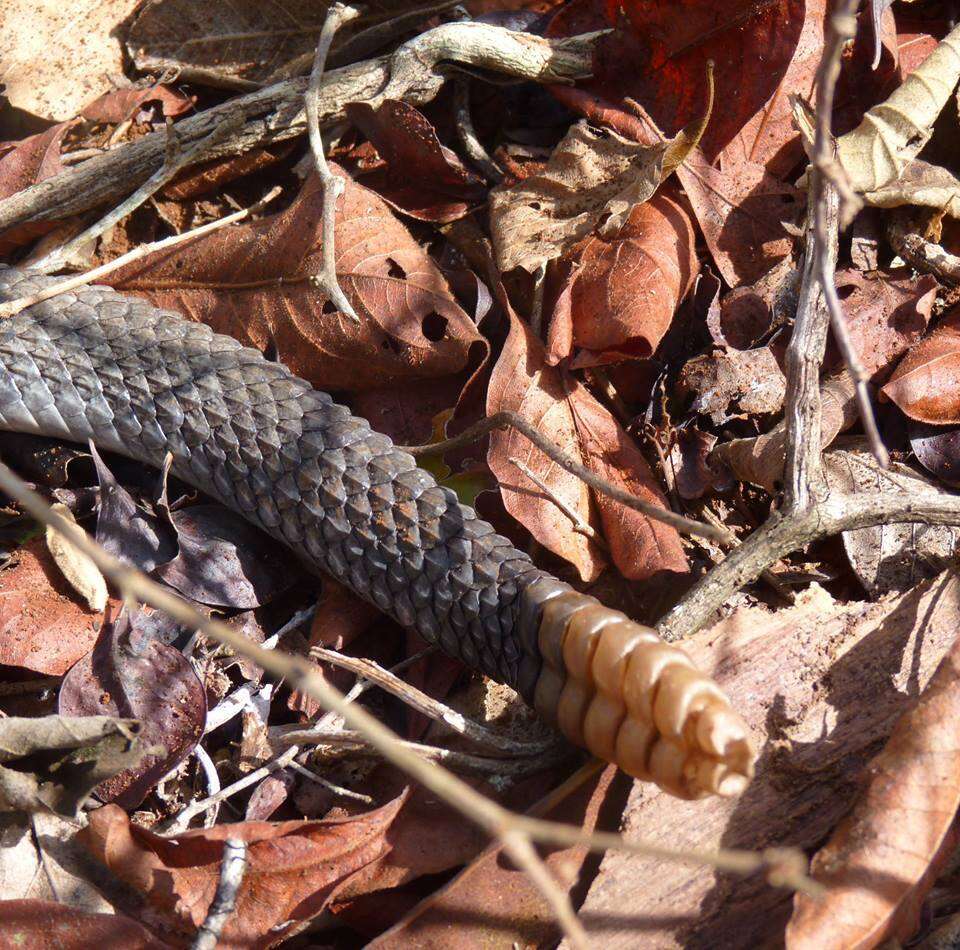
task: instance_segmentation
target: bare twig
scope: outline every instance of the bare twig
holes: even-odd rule
[[[503,179],[503,173],[494,162],[480,141],[474,128],[470,110],[470,76],[458,76],[454,81],[454,102],[456,131],[461,144],[470,160],[490,183],[499,184]]]
[[[215,950],[228,919],[235,909],[237,896],[245,873],[247,860],[247,844],[241,839],[227,839],[224,844],[219,880],[215,894],[204,920],[192,945],[192,950]]]
[[[469,785],[402,743],[395,734],[363,708],[350,702],[303,658],[263,649],[225,623],[205,615],[137,569],[114,558],[86,534],[72,535],[70,524],[7,467],[0,462],[0,488],[36,520],[59,531],[92,560],[127,600],[147,603],[188,627],[199,630],[308,694],[360,734],[388,760],[484,829],[492,837],[502,842],[507,855],[526,871],[540,858],[516,846],[510,834],[518,830],[538,842],[555,844],[575,842],[599,851],[614,847],[637,853],[705,864],[745,873],[772,868],[767,855],[740,851],[726,851],[698,856],[691,852],[672,851],[625,839],[617,835],[587,835],[580,828],[519,816],[490,800]],[[785,875],[777,863],[778,882],[816,892],[817,886],[801,870]],[[544,895],[552,907],[567,898],[552,879],[537,875],[538,886],[552,892]],[[587,947],[586,934],[578,924],[568,934],[574,947]]]
[[[706,538],[729,545],[736,543],[735,537],[725,528],[706,524],[680,515],[647,502],[603,478],[565,453],[518,413],[511,411],[501,411],[479,421],[457,436],[438,442],[417,446],[397,446],[415,456],[439,454],[468,445],[495,429],[514,428],[532,442],[560,467],[582,479],[587,485],[632,509],[671,526],[682,533]]]
[[[461,714],[413,686],[371,660],[349,656],[321,647],[313,647],[310,652],[313,657],[350,671],[396,696],[413,708],[432,719],[445,724],[458,734],[484,747],[508,756],[529,757],[541,755],[556,741],[552,738],[545,742],[522,742],[488,729]]]
[[[542,83],[568,82],[591,75],[593,48],[605,31],[561,39],[548,39],[475,22],[445,24],[411,39],[393,54],[325,73],[318,91],[318,111],[321,127],[344,120],[346,105],[356,101],[379,103],[386,92],[415,105],[433,100],[446,81],[440,65],[446,61],[459,62]],[[154,173],[163,164],[163,133],[154,133],[99,155],[0,201],[0,232],[21,223],[58,220],[119,199]],[[203,154],[208,159],[231,156],[301,135],[307,130],[303,106],[307,80],[299,77],[241,96],[177,122],[179,139],[185,150],[206,137],[234,110],[243,117],[243,127]],[[389,83],[400,72],[398,84]]]
[[[325,788],[337,796],[351,799],[360,803],[372,806],[375,802],[371,797],[336,784],[319,775],[293,759],[288,765],[289,768],[311,781]]]
[[[811,196],[815,206],[815,224],[818,234],[815,250],[817,274],[830,316],[833,333],[850,375],[856,386],[856,396],[861,422],[878,465],[883,469],[889,468],[889,455],[881,440],[872,408],[868,386],[869,377],[860,360],[849,334],[847,322],[836,289],[834,274],[835,255],[831,260],[828,248],[835,235],[835,225],[829,230],[825,194],[836,160],[831,128],[835,87],[840,69],[840,57],[843,46],[856,35],[856,13],[861,0],[838,0],[836,7],[829,19],[824,49],[817,75],[817,97],[816,128],[812,161],[813,168]]]
[[[531,468],[522,461],[514,457],[510,457],[509,461],[517,468],[544,493],[571,522],[573,531],[584,536],[602,550],[607,551],[608,546],[604,538],[589,524],[583,521],[579,514],[563,499],[556,494]]]
[[[178,244],[193,240],[258,213],[281,192],[281,188],[275,186],[261,199],[250,207],[236,212],[187,232],[169,237],[153,243],[141,245],[103,265],[54,283],[31,295],[0,303],[0,319],[11,316],[26,308],[82,286],[89,284],[130,263]]]
[[[336,276],[335,230],[336,205],[345,188],[345,180],[332,174],[326,161],[319,125],[318,101],[327,58],[334,36],[340,27],[359,16],[359,10],[336,1],[330,6],[319,38],[305,99],[308,135],[314,160],[321,182],[323,195],[322,244],[322,270],[311,279],[331,301],[337,310],[359,323],[359,318],[340,287]]]
[[[238,129],[242,123],[242,114],[236,111],[225,114],[221,124],[214,128],[209,135],[181,153],[175,126],[168,125],[167,130],[165,157],[163,164],[153,175],[126,199],[100,219],[60,247],[51,251],[32,265],[37,269],[48,273],[59,269],[70,262],[72,256],[107,231],[145,202],[184,169],[205,159],[214,147]]]

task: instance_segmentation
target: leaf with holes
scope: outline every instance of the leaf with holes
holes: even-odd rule
[[[608,562],[603,542],[595,540],[598,533],[609,547],[609,557],[625,577],[640,579],[662,571],[686,572],[687,562],[676,530],[589,488],[580,478],[559,467],[520,433],[511,429],[491,433],[488,460],[500,486],[506,508],[545,546],[572,563],[585,581],[595,579]],[[564,450],[593,471],[654,505],[667,506],[642,453],[610,414],[581,384],[562,369],[547,366],[543,346],[517,317],[511,313],[511,329],[500,358],[493,371],[488,392],[487,414],[510,410],[520,414]],[[518,460],[545,485],[546,490],[518,466]],[[557,505],[558,498],[577,520],[577,531],[572,517]]]
[[[291,207],[273,216],[208,235],[188,245],[124,267],[114,278],[114,286],[143,295],[159,306],[171,307],[261,350],[273,348],[292,371],[324,389],[358,390],[393,384],[413,378],[433,378],[458,372],[467,365],[471,346],[487,347],[471,319],[457,304],[440,270],[379,196],[347,178],[336,219],[336,269],[339,282],[360,317],[359,323],[338,311],[311,279],[321,271],[323,193],[316,175],[310,177]]]

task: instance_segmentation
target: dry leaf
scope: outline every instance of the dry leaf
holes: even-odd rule
[[[851,813],[834,832],[829,843],[814,856],[810,874],[828,889],[822,900],[798,893],[786,934],[786,950],[826,950],[877,947],[890,938],[903,942],[915,932],[924,898],[955,847],[956,833],[952,828],[960,799],[960,749],[955,739],[960,728],[960,638],[943,658],[914,708],[901,717],[884,749],[865,771],[870,781]]]
[[[292,206],[276,215],[216,232],[192,243],[123,268],[114,279],[115,286],[148,297],[154,304],[173,308],[263,351],[273,347],[293,372],[321,388],[353,390],[385,386],[414,378],[450,375],[466,367],[471,345],[487,346],[468,315],[458,306],[440,270],[378,195],[347,178],[336,221],[336,267],[339,283],[361,318],[359,323],[338,312],[310,279],[321,268],[322,193],[317,176],[310,177]]]
[[[907,353],[881,391],[881,395],[892,401],[911,419],[941,425],[960,423],[960,309],[945,317],[932,334]]]
[[[684,365],[678,383],[680,390],[697,394],[691,411],[710,415],[714,424],[721,425],[738,409],[740,414],[772,414],[782,407],[787,381],[768,346],[746,351],[729,350],[693,358]]]
[[[591,236],[571,250],[564,260],[574,267],[555,308],[548,334],[548,362],[553,366],[579,349],[572,364],[574,368],[652,355],[672,321],[676,308],[690,287],[698,269],[693,222],[683,208],[663,193],[633,208],[621,229],[607,237]]]
[[[543,545],[573,563],[584,580],[595,580],[607,562],[603,552],[583,534],[574,531],[571,519],[510,460],[519,459],[547,484],[551,492],[564,501],[584,523],[601,532],[609,545],[611,560],[625,577],[640,579],[662,571],[686,572],[687,566],[677,531],[590,489],[582,480],[557,466],[521,434],[511,429],[491,433],[488,462],[499,482],[505,506]],[[608,411],[579,383],[562,370],[546,366],[543,346],[515,315],[511,314],[511,329],[500,358],[493,371],[487,397],[487,415],[506,410],[514,410],[590,469],[651,503],[667,507],[642,454]]]
[[[898,523],[873,526],[843,533],[844,547],[852,567],[868,592],[874,596],[881,596],[890,591],[902,592],[910,589],[920,580],[934,576],[955,561],[960,545],[960,528],[950,525]],[[867,492],[906,493],[916,496],[947,494],[942,488],[905,465],[893,461],[887,471],[881,470],[868,449],[832,451],[824,456],[824,466],[830,487],[854,494]]]
[[[920,159],[915,159],[908,165],[899,178],[865,196],[865,203],[875,207],[890,208],[905,205],[928,207],[960,219],[960,181],[949,171],[941,166],[930,164]]]
[[[108,595],[105,579],[99,569],[89,557],[69,540],[73,537],[83,538],[87,535],[78,524],[69,508],[63,504],[58,502],[52,506],[52,510],[70,523],[68,531],[63,532],[50,526],[46,527],[46,543],[52,557],[65,578],[87,603],[91,611],[102,612],[106,606]]]
[[[614,235],[622,228],[635,205],[650,198],[668,172],[680,162],[691,144],[682,136],[651,146],[643,146],[609,130],[595,129],[585,121],[575,124],[555,149],[545,169],[512,186],[499,186],[490,192],[490,226],[498,263],[503,272],[519,266],[532,273],[549,260],[556,259],[597,227],[602,238]]]
[[[949,99],[960,77],[960,26],[945,37],[919,68],[913,71],[885,101],[869,110],[858,127],[842,136],[837,141],[838,156],[853,188],[857,193],[868,194],[883,188],[900,177],[929,139],[934,123]]]
[[[62,120],[74,118],[85,104],[111,88],[110,76],[123,74],[124,59],[118,30],[140,0],[72,0],[68,4],[57,0],[5,0],[0,18],[0,80],[5,86],[5,95],[13,106],[47,119]]]
[[[90,609],[69,585],[55,564],[43,540],[37,537],[19,549],[17,563],[0,572],[0,664],[30,670],[43,675],[61,676],[78,660],[92,649],[96,641],[102,613]]]
[[[218,946],[224,950],[251,950],[276,946],[300,930],[305,922],[321,914],[331,899],[352,875],[380,857],[388,849],[386,835],[405,798],[401,796],[378,809],[357,817],[318,821],[238,822],[164,838],[132,823],[120,807],[110,804],[92,813],[88,827],[79,834],[91,853],[122,881],[147,898],[153,920],[163,925],[165,937],[191,940],[204,919],[216,889],[224,841],[231,837],[247,842],[247,868],[237,898],[236,910],[229,918]]]
[[[48,950],[52,947],[62,950],[88,950],[92,947],[122,948],[126,950],[163,950],[169,946],[156,939],[140,924],[125,915],[89,913],[53,900],[13,900],[0,903],[0,926],[6,946],[20,950]]]

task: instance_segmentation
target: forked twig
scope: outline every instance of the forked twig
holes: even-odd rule
[[[327,163],[319,127],[319,112],[318,101],[327,58],[334,36],[339,28],[359,16],[360,10],[336,1],[328,10],[318,43],[305,97],[305,108],[310,145],[323,193],[322,244],[322,271],[311,278],[338,310],[358,323],[360,319],[339,285],[336,272],[335,234],[336,205],[345,188],[344,178],[332,174]]]

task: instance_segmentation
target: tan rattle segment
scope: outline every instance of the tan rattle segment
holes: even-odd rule
[[[747,727],[716,683],[698,671],[685,652],[662,641],[654,631],[599,603],[596,599],[554,582],[542,597],[538,641],[543,664],[534,692],[534,707],[571,740],[637,778],[652,781],[670,793],[688,800],[714,794],[733,796],[743,791],[753,774],[755,758]]]

